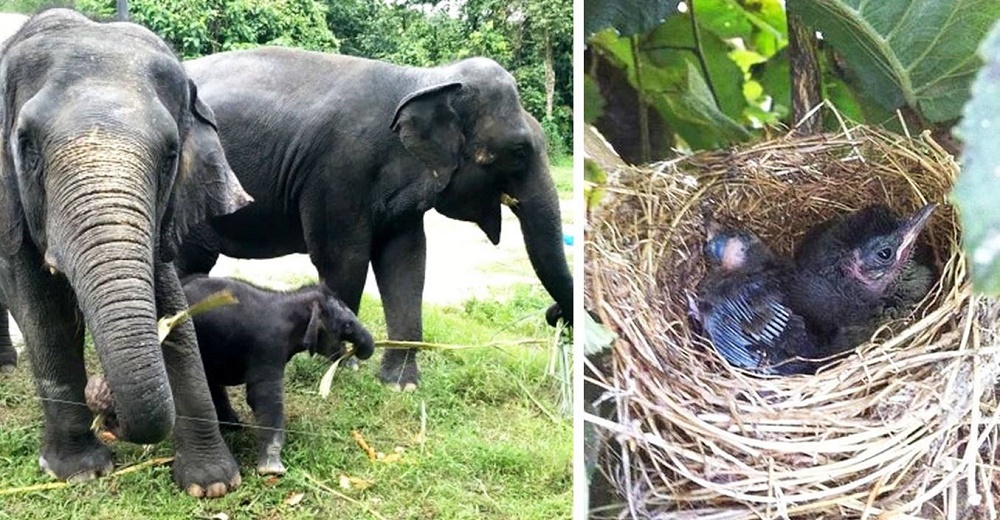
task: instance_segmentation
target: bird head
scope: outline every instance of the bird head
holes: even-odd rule
[[[753,270],[761,268],[765,263],[773,260],[773,252],[755,235],[747,231],[714,225],[710,225],[708,235],[704,248],[704,254],[712,267],[728,271],[741,270]]]
[[[897,280],[910,258],[918,236],[926,224],[936,207],[936,204],[928,204],[906,219],[899,220],[861,241],[859,246],[853,248],[847,259],[847,273],[872,293],[880,295]]]

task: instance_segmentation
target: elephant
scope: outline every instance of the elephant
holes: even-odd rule
[[[239,419],[232,407],[225,387],[246,384],[246,397],[259,427],[259,452],[257,470],[259,474],[284,474],[286,470],[279,456],[284,442],[283,378],[285,365],[295,354],[306,351],[330,358],[338,354],[342,339],[353,342],[358,358],[368,359],[374,351],[373,337],[349,309],[324,286],[311,285],[286,293],[265,289],[237,279],[194,275],[182,280],[185,296],[192,305],[220,291],[228,291],[236,300],[236,304],[213,309],[193,317],[200,352],[219,423],[224,428],[239,425]],[[117,417],[103,378],[95,376],[87,383],[87,406],[105,417],[105,426],[116,436],[118,428]]]
[[[93,418],[85,406],[84,331],[88,329],[116,405],[122,440],[143,444],[157,443],[172,434],[176,455],[171,472],[176,483],[194,497],[219,497],[240,484],[239,468],[220,435],[192,324],[183,322],[159,343],[157,320],[185,309],[186,301],[172,261],[188,228],[202,219],[235,211],[251,202],[225,159],[213,113],[198,97],[197,89],[170,48],[151,31],[132,23],[96,23],[70,9],[50,9],[33,16],[7,43],[0,58],[0,143],[0,295],[22,330],[44,417],[40,467],[60,480],[81,481],[108,474],[112,470],[111,452],[89,429]]]
[[[0,373],[12,372],[16,366],[17,354],[13,346],[9,330],[8,312],[6,306],[0,303]],[[28,20],[28,16],[14,13],[0,13],[0,52],[2,52],[5,42],[9,38]]]
[[[188,302],[193,304],[218,291],[227,290],[236,298],[238,304],[214,309],[193,317],[200,352],[218,418],[221,424],[236,424],[240,421],[230,404],[225,386],[246,385],[246,397],[259,427],[259,454],[257,468],[258,474],[282,474],[286,471],[279,455],[284,442],[283,378],[285,365],[295,354],[306,351],[328,357],[338,355],[341,339],[353,343],[358,359],[368,359],[374,351],[374,343],[371,335],[354,314],[324,286],[308,286],[286,293],[267,290],[236,279],[199,276],[185,278],[183,285]]]
[[[175,264],[181,273],[209,273],[220,253],[236,258],[267,258],[292,253],[308,253],[321,279],[356,313],[370,263],[382,296],[389,339],[421,341],[426,248],[423,214],[433,208],[447,217],[476,223],[494,245],[500,240],[501,204],[505,202],[519,219],[531,265],[558,307],[548,316],[572,322],[573,282],[563,248],[558,198],[548,169],[545,137],[539,124],[521,105],[514,77],[490,58],[472,58],[433,68],[406,67],[369,59],[284,48],[267,47],[221,53],[185,62],[187,70],[218,117],[221,141],[236,175],[256,203],[229,215],[214,217],[190,230]],[[384,355],[379,378],[393,389],[415,390],[419,377],[414,350],[390,350]]]

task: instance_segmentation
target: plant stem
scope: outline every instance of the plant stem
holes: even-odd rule
[[[705,57],[701,41],[700,30],[696,20],[694,4],[696,0],[688,0],[688,6],[695,48],[695,54],[697,57],[708,87],[716,106],[720,107],[719,99],[715,90]]]
[[[636,88],[638,96],[638,110],[640,130],[640,156],[642,163],[647,163],[651,161],[651,149],[649,127],[647,108],[645,100],[645,90],[643,86],[640,55],[640,47],[638,43],[638,35],[632,35],[629,39],[635,71],[636,81]]]

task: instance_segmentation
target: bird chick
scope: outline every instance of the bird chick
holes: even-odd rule
[[[693,303],[695,316],[719,353],[732,365],[768,374],[782,374],[813,373],[816,365],[807,359],[815,357],[817,350],[814,340],[806,330],[803,319],[792,311],[786,303],[785,284],[791,265],[780,259],[753,233],[730,228],[717,228],[712,225],[703,251],[710,268],[697,287],[697,300]]]
[[[929,248],[916,240],[937,205],[929,203],[909,217],[900,219],[886,205],[873,205],[814,226],[798,245],[795,255],[795,275],[789,285],[788,302],[792,309],[805,318],[807,326],[825,346],[825,355],[832,355],[848,350],[869,339],[881,322],[888,318],[896,317],[920,301],[932,287],[937,276],[929,257]]]

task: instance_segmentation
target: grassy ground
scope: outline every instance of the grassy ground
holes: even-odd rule
[[[550,165],[550,172],[553,178],[560,199],[567,200],[572,200],[573,184],[573,176],[572,174],[573,160],[571,156],[554,159]],[[573,215],[564,215],[564,221],[570,221],[566,218]]]
[[[32,519],[239,518],[428,518],[569,518],[571,507],[571,422],[553,417],[557,407],[558,383],[546,373],[552,354],[552,333],[536,311],[548,304],[548,296],[537,286],[514,287],[505,302],[473,300],[454,307],[425,306],[425,341],[471,345],[535,337],[548,342],[544,345],[421,353],[422,387],[413,394],[390,393],[376,379],[378,353],[357,372],[341,370],[336,376],[331,397],[322,400],[316,389],[327,364],[299,354],[286,370],[287,439],[283,459],[290,472],[282,478],[262,478],[255,475],[255,436],[250,428],[225,435],[242,468],[243,486],[221,499],[209,501],[187,498],[172,482],[168,465],[142,468],[136,472],[68,487],[0,496],[0,518]],[[42,420],[26,362],[13,374],[0,377],[0,490],[49,482],[37,467]],[[113,442],[117,468],[173,454],[167,442],[146,453],[137,446]],[[386,337],[380,302],[366,298],[361,317],[378,339]],[[396,462],[370,461],[350,435],[357,429],[374,449],[388,454],[401,452]],[[363,504],[358,506],[313,484],[307,475]],[[245,422],[251,418],[241,393],[233,392],[233,401]],[[342,475],[367,483],[343,488],[338,484]],[[426,415],[426,435],[420,439],[422,409]],[[289,498],[304,492],[301,502],[290,506]]]

